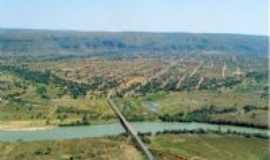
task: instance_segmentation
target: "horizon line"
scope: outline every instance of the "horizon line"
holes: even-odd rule
[[[69,32],[80,32],[95,33],[93,32],[100,33],[155,33],[174,34],[180,33],[195,34],[219,34],[234,35],[238,35],[255,36],[259,36],[270,37],[270,33],[266,34],[245,33],[233,32],[203,32],[185,31],[157,31],[139,30],[94,30],[76,29],[60,29],[54,28],[56,29],[50,28],[38,28],[16,27],[0,27],[0,29],[13,30],[24,30],[43,31],[50,31]]]

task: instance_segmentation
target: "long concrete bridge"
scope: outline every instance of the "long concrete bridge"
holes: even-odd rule
[[[109,104],[111,108],[118,117],[122,125],[125,129],[132,137],[136,142],[138,146],[142,151],[145,155],[148,160],[155,160],[154,156],[152,154],[147,147],[143,142],[139,136],[138,137],[138,133],[126,119],[122,113],[120,111],[112,99],[113,95],[113,91],[109,91],[107,98],[108,104]]]

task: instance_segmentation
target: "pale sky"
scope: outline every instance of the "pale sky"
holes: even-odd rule
[[[215,33],[237,33],[263,35],[267,35],[268,13],[269,6],[266,0],[0,0],[0,28],[19,28],[42,29],[73,30],[96,31],[141,31],[164,32],[192,32]]]

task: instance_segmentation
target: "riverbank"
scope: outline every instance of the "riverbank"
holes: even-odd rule
[[[79,123],[79,122],[75,120],[77,119],[73,120],[62,122],[56,121],[52,121],[49,123],[45,120],[34,120],[36,121],[30,120],[11,121],[0,121],[0,131],[29,131],[48,130],[53,128],[62,127],[75,127],[82,126],[99,125],[110,124],[114,123],[118,123],[119,122],[115,119],[113,119],[109,121],[93,121],[90,123]]]
[[[46,122],[44,121],[11,121],[5,122],[1,121],[0,124],[0,131],[31,131],[46,130],[51,129],[56,127],[58,126],[52,125],[46,125]]]

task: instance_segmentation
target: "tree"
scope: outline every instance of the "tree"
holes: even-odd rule
[[[89,119],[87,115],[88,114],[83,114],[81,121],[81,124],[84,125],[88,125],[89,123]]]
[[[42,84],[37,84],[36,89],[36,93],[43,98],[48,98],[46,85]]]

